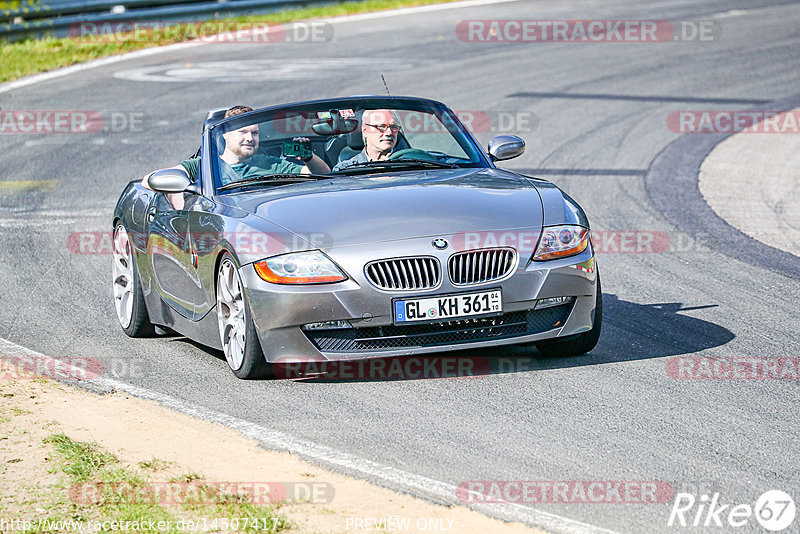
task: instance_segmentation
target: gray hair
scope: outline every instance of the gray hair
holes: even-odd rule
[[[363,133],[363,125],[367,124],[368,117],[370,117],[373,113],[381,111],[385,111],[389,112],[394,120],[400,125],[400,120],[395,110],[387,109],[367,109],[363,111],[362,116],[362,140],[366,145],[366,140]]]

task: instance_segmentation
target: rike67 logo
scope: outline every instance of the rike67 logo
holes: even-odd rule
[[[708,528],[719,527],[727,529],[739,527],[753,526],[753,517],[766,530],[776,532],[786,530],[794,521],[797,509],[791,495],[779,490],[769,490],[762,494],[756,501],[754,506],[748,503],[733,504],[724,502],[718,493],[701,495],[699,499],[693,493],[677,493],[667,524],[670,528],[674,526],[689,527],[703,527]]]

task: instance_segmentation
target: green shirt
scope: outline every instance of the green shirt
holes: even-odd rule
[[[253,178],[269,174],[280,174],[284,173],[295,174],[300,174],[303,166],[278,157],[258,154],[245,161],[231,165],[220,160],[221,180],[222,185],[241,179]],[[187,172],[192,182],[198,176],[200,157],[186,160],[180,163]]]

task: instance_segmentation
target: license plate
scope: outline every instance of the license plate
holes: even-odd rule
[[[500,289],[470,293],[465,293],[424,298],[394,300],[394,323],[405,323],[419,321],[428,321],[449,320],[480,315],[493,314],[502,312],[502,298]]]

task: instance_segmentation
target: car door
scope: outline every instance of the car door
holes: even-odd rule
[[[194,319],[197,321],[203,318],[216,304],[215,286],[216,260],[221,250],[222,242],[224,238],[224,224],[219,213],[214,212],[215,203],[210,199],[199,197],[187,210],[190,239],[190,244],[195,264],[196,283],[192,286],[194,307]]]
[[[157,193],[152,199],[146,215],[148,222],[148,255],[152,261],[153,285],[161,299],[182,316],[191,319],[194,314],[194,305],[192,287],[196,282],[189,241],[187,210],[174,207],[164,193]]]

